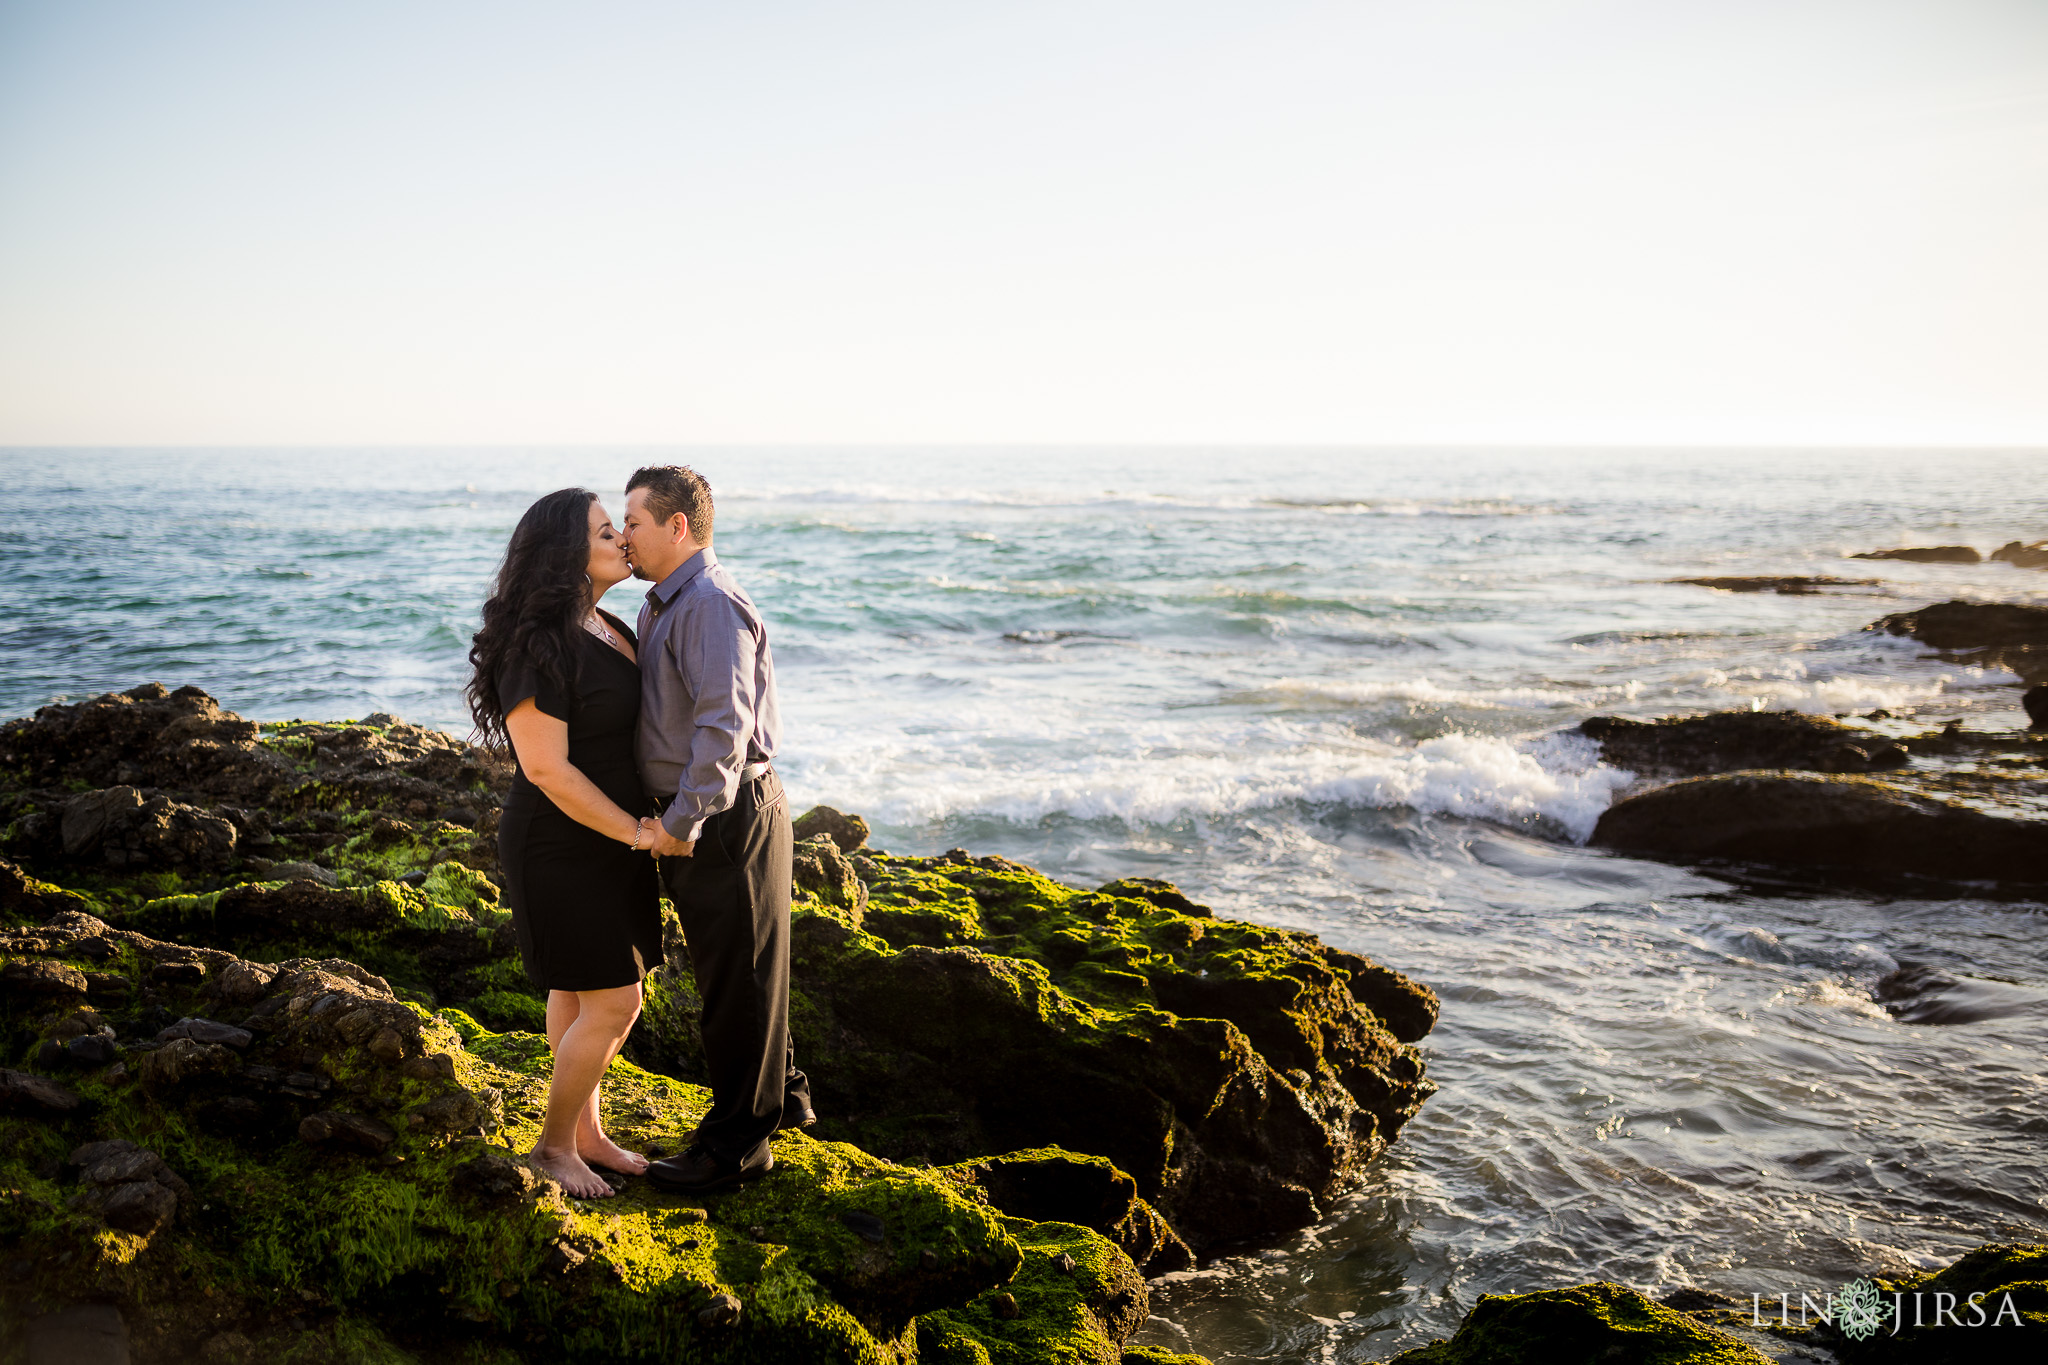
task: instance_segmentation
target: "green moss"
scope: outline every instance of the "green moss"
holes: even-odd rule
[[[525,1149],[538,1134],[549,1062],[545,1040],[533,1034],[494,1034],[455,1011],[425,1019],[425,1045],[448,1058],[465,1088],[502,1093],[506,1118],[498,1144],[440,1139],[404,1127],[385,1161],[324,1152],[295,1141],[215,1137],[158,1095],[91,1075],[78,1083],[91,1106],[65,1130],[9,1117],[0,1130],[0,1237],[27,1248],[37,1269],[2,1313],[1,1328],[90,1284],[149,1330],[178,1338],[222,1311],[259,1323],[305,1312],[321,1323],[261,1352],[284,1360],[316,1343],[331,1360],[410,1361],[396,1340],[462,1323],[480,1362],[509,1360],[524,1341],[546,1341],[546,1359],[566,1361],[899,1361],[908,1353],[915,1315],[965,1300],[1012,1275],[1022,1255],[1007,1226],[945,1179],[792,1133],[775,1139],[776,1169],[765,1179],[704,1201],[680,1201],[635,1181],[617,1198],[586,1203],[552,1193],[490,1204],[464,1193],[455,1173],[477,1157]],[[154,1149],[194,1190],[185,1221],[146,1240],[106,1230],[47,1175],[77,1142],[118,1135]],[[604,1122],[623,1142],[650,1152],[680,1148],[709,1103],[705,1091],[618,1062],[601,1087]],[[401,1115],[416,1082],[342,1055],[326,1062],[338,1094]],[[736,1325],[709,1328],[696,1315],[718,1294],[732,1294],[743,1306]]]
[[[987,1362],[991,1365],[1118,1365],[1122,1358],[1121,1341],[1146,1315],[1143,1286],[1129,1260],[1107,1240],[1085,1228],[1063,1223],[1033,1223],[1007,1218],[1002,1222],[1021,1247],[1021,1262],[1015,1277],[964,1306],[926,1315],[918,1323],[919,1359],[946,1362]]]
[[[1484,1296],[1465,1318],[1454,1338],[1400,1354],[1388,1365],[1548,1365],[1552,1362],[1599,1360],[1604,1365],[1769,1365],[1768,1358],[1742,1341],[1653,1302],[1633,1290],[1603,1281],[1515,1296]]]
[[[1805,1333],[1788,1333],[1821,1343],[1845,1365],[1976,1365],[2031,1339],[2038,1344],[2029,1352],[2042,1355],[2039,1344],[2048,1338],[2048,1244],[1993,1243],[1976,1249],[1944,1269],[1876,1283],[1890,1314],[1897,1294],[1901,1327],[1894,1336],[1889,1315],[1877,1334],[1862,1342],[1852,1340],[1830,1325],[1811,1324]],[[1955,1320],[1932,1326],[1936,1309],[1947,1307]],[[1982,1313],[1971,1312],[1973,1296]]]
[[[1121,1365],[1214,1365],[1208,1358],[1192,1353],[1175,1352],[1162,1347],[1150,1346],[1134,1346],[1126,1349],[1123,1354]]]

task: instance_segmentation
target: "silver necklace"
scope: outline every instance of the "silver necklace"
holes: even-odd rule
[[[587,631],[611,646],[616,647],[619,643],[617,637],[602,623],[601,619],[594,610],[584,621],[584,627]]]

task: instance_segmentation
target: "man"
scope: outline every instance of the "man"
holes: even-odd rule
[[[628,482],[623,537],[637,577],[653,582],[638,622],[642,696],[636,754],[643,783],[662,809],[654,844],[665,888],[681,920],[703,1008],[701,1022],[714,1099],[687,1153],[651,1164],[646,1174],[661,1188],[691,1194],[723,1189],[770,1170],[769,1139],[779,1127],[813,1123],[807,1078],[795,1068],[788,1030],[789,945],[793,839],[783,787],[771,767],[780,730],[773,667],[763,620],[712,550],[714,508],[708,481],[686,466],[657,466],[638,469]]]

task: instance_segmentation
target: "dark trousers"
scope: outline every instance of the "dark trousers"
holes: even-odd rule
[[[681,921],[702,1005],[701,1026],[713,1095],[712,1108],[698,1129],[697,1140],[722,1162],[742,1162],[777,1130],[791,1092],[809,1102],[807,1077],[795,1067],[788,1026],[790,917],[793,839],[785,793],[773,771],[740,786],[734,806],[707,819],[692,856],[660,859],[663,882]]]

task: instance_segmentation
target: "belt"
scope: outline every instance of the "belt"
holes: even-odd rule
[[[768,759],[745,766],[741,771],[738,780],[739,786],[749,783],[767,775],[772,772],[772,763]],[[655,797],[658,810],[665,812],[674,799],[673,792]]]

